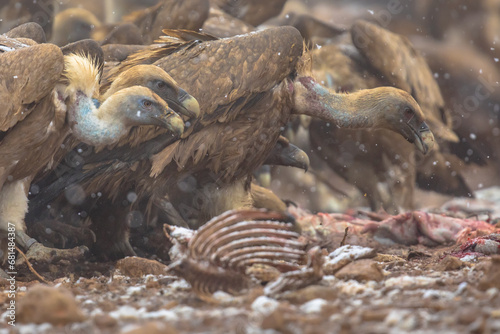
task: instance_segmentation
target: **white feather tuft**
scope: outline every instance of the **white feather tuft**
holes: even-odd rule
[[[92,98],[99,98],[99,85],[100,75],[98,66],[96,60],[81,54],[70,54],[65,56],[64,55],[65,67],[64,74],[68,81],[68,85],[66,89],[69,96],[79,91]]]

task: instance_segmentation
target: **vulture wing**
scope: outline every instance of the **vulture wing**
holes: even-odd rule
[[[59,79],[63,69],[63,56],[61,50],[57,46],[50,44],[45,44],[29,46],[14,39],[1,36],[0,39],[0,50],[5,52],[0,53],[0,98],[4,105],[0,112],[0,131],[5,132],[21,121],[31,113],[33,105],[49,94]]]

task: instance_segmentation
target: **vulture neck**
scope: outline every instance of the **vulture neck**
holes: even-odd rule
[[[294,100],[295,102],[294,113],[308,115],[334,124],[342,128],[366,128],[377,127],[380,116],[386,110],[377,107],[379,101],[373,101],[363,96],[363,91],[360,91],[348,94],[337,94],[332,92],[309,77],[300,77],[294,84]]]
[[[122,136],[126,134],[127,128],[122,122],[116,120],[113,111],[118,109],[113,107],[114,98],[108,99],[97,108],[93,100],[79,90],[76,94],[75,102],[70,109],[68,115],[73,133],[78,139],[88,144],[95,146],[109,145],[119,140]]]

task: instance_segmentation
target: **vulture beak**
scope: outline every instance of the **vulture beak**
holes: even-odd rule
[[[310,161],[308,155],[302,150],[296,146],[290,143],[289,147],[285,148],[282,152],[283,153],[277,157],[280,159],[281,164],[279,165],[294,167],[302,169],[307,172],[310,166]]]
[[[308,155],[302,150],[293,144],[287,143],[287,146],[283,147],[278,146],[278,143],[263,164],[268,165],[278,165],[283,166],[294,167],[302,169],[307,172],[310,166],[310,161]]]
[[[174,111],[168,107],[166,107],[163,113],[159,115],[154,115],[152,118],[152,123],[159,126],[167,129],[172,132],[177,136],[183,135],[185,125],[181,117]]]
[[[200,107],[198,101],[184,90],[180,87],[178,96],[178,100],[174,100],[168,99],[166,102],[178,113],[191,119],[196,118],[200,115]]]
[[[432,148],[434,144],[434,137],[427,124],[423,121],[418,123],[418,117],[412,117],[407,123],[411,131],[412,135],[408,140],[414,144],[423,154],[427,154]]]

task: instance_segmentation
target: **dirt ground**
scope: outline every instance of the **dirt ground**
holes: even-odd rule
[[[16,327],[8,325],[8,311],[3,312],[0,332],[5,333],[278,333],[399,333],[403,332],[422,333],[500,333],[500,256],[471,259],[447,256],[455,246],[432,248],[425,247],[381,246],[363,253],[358,260],[351,251],[351,261],[333,274],[324,276],[321,282],[296,291],[291,291],[272,297],[264,296],[262,288],[256,288],[241,296],[234,297],[221,292],[215,293],[216,302],[208,303],[197,298],[186,281],[167,274],[160,263],[152,269],[149,260],[126,262],[67,264],[52,265],[44,275],[51,281],[54,288],[45,291],[27,269],[22,269],[18,275],[16,303]],[[1,283],[4,290],[0,297],[1,310],[6,310],[10,301],[7,294],[9,282],[4,279]],[[32,324],[32,320],[45,323]]]

